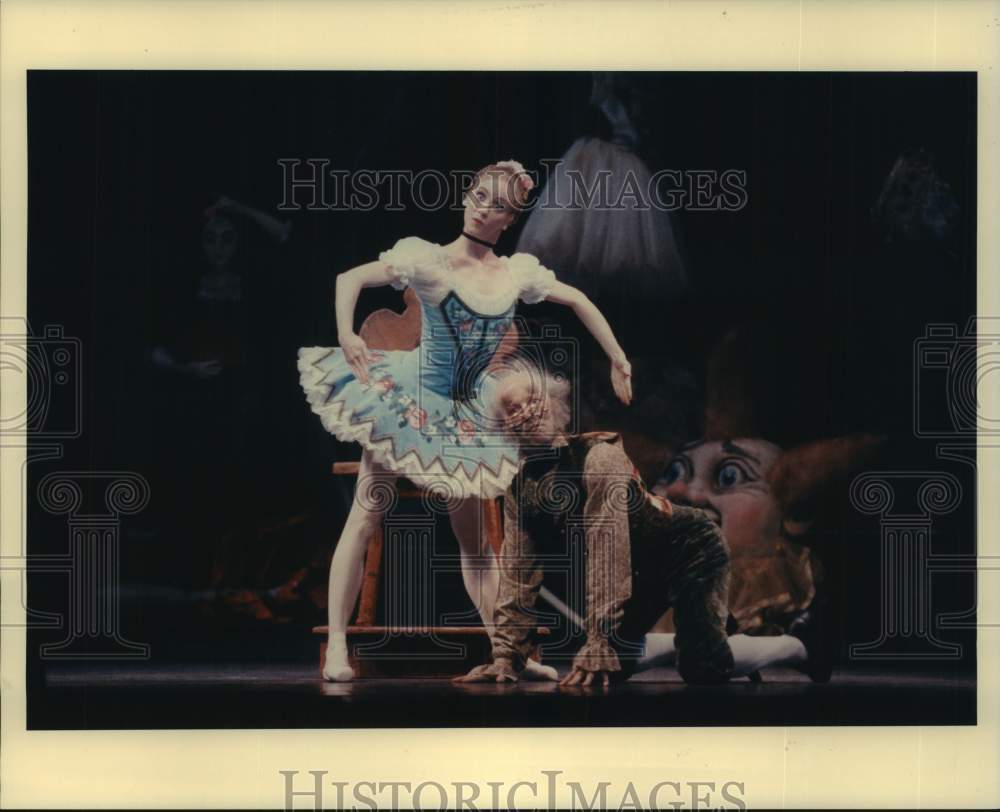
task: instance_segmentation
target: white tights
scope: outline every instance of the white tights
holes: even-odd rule
[[[328,612],[329,634],[323,676],[333,681],[349,681],[354,675],[349,665],[346,642],[346,628],[360,591],[367,545],[394,498],[396,475],[377,465],[366,450],[359,466],[358,485],[352,505],[331,562],[328,591]],[[492,635],[494,606],[499,587],[499,573],[494,555],[482,531],[482,513],[480,500],[468,499],[457,503],[449,512],[450,523],[459,545],[462,571],[465,587],[488,632]]]
[[[735,664],[734,676],[745,676],[761,668],[769,666],[792,666],[804,664],[807,658],[806,649],[798,638],[789,635],[773,636],[753,636],[740,634],[728,637],[728,642],[733,653]],[[637,671],[647,670],[656,667],[674,665],[676,656],[673,633],[651,633],[645,634],[645,654],[639,662]]]

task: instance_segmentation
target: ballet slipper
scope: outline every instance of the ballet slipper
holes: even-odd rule
[[[323,676],[326,681],[337,682],[345,682],[352,681],[354,677],[353,669],[344,661],[332,660],[328,658],[323,670]]]
[[[528,681],[554,681],[558,680],[558,673],[554,667],[543,665],[536,660],[528,658],[525,662],[525,666],[521,674],[521,678]]]
[[[355,675],[349,663],[345,634],[332,637],[328,642],[324,666],[322,673],[326,681],[340,682],[352,681]]]

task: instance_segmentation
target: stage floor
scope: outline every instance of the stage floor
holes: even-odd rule
[[[816,685],[798,672],[774,669],[763,672],[764,683],[754,685],[744,678],[719,687],[686,686],[672,669],[656,669],[610,689],[559,688],[555,683],[456,685],[445,679],[373,679],[344,684],[324,683],[314,662],[127,663],[45,663],[28,695],[28,729],[140,729],[563,726],[914,725],[976,724],[975,676],[951,673],[943,668],[858,669],[836,672],[830,684]]]

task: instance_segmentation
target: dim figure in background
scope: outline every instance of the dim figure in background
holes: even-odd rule
[[[513,320],[518,299],[529,305],[545,300],[570,306],[610,359],[612,388],[623,403],[631,399],[631,368],[606,319],[584,294],[562,283],[530,253],[496,256],[492,248],[526,205],[533,182],[517,161],[503,161],[480,169],[466,193],[462,231],[455,240],[443,246],[415,236],[403,237],[374,261],[346,271],[337,277],[335,307],[340,347],[302,347],[297,355],[300,382],[312,409],[327,430],[342,440],[360,442],[363,450],[355,498],[332,559],[329,584],[329,637],[323,677],[336,682],[353,679],[346,644],[346,627],[361,587],[364,555],[370,536],[388,506],[384,494],[400,475],[444,498],[459,545],[465,586],[486,627],[491,628],[498,581],[495,559],[481,531],[482,500],[502,495],[521,465],[517,444],[491,431],[491,364]],[[372,351],[353,330],[355,306],[362,288],[383,285],[414,289],[421,306],[421,343],[413,351]],[[517,353],[503,363],[518,363]]]
[[[643,87],[642,77],[614,72],[595,72],[592,76],[589,114],[595,122],[594,133],[575,139],[545,183],[518,239],[518,249],[537,255],[542,262],[552,266],[610,312],[633,313],[640,307],[661,308],[687,286],[686,274],[676,242],[670,213],[665,208],[652,205],[648,192],[652,174],[641,154],[649,136],[643,123],[647,107],[655,101]],[[594,191],[590,201],[586,190]]]
[[[273,289],[287,283],[280,278],[281,254],[289,240],[291,224],[224,196],[203,212],[198,260],[176,257],[161,279],[152,319],[154,333],[148,355],[158,396],[153,407],[161,412],[155,420],[163,480],[153,492],[176,521],[191,521],[174,529],[172,546],[180,547],[182,537],[196,549],[196,556],[208,555],[221,535],[235,524],[256,519],[245,505],[260,504],[249,489],[257,488],[265,497],[269,491],[260,474],[276,467],[271,459],[261,465],[276,432],[270,429],[267,411],[275,385],[270,362],[279,340],[279,325],[267,309],[279,306]],[[186,567],[189,572],[206,573],[209,565],[206,559]]]
[[[872,208],[872,219],[880,231],[885,242],[945,242],[952,236],[956,228],[960,212],[954,191],[935,166],[933,158],[926,149],[906,150],[895,161]]]
[[[151,353],[151,361],[162,370],[201,380],[215,379],[224,371],[235,371],[247,366],[251,327],[247,288],[254,283],[246,278],[247,261],[246,247],[242,251],[238,219],[251,223],[272,242],[280,244],[288,240],[292,222],[278,219],[226,197],[221,197],[205,211],[205,222],[201,233],[203,264],[198,275],[193,308],[185,325],[187,329],[176,334],[170,342],[153,346]]]

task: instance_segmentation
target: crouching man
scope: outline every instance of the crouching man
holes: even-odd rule
[[[539,623],[534,608],[544,576],[544,561],[558,558],[579,563],[580,572],[570,572],[586,589],[586,639],[562,684],[603,685],[628,677],[640,667],[645,634],[668,608],[674,608],[676,667],[687,683],[722,683],[738,673],[726,633],[729,554],[721,530],[703,509],[672,504],[646,490],[617,433],[564,434],[569,415],[568,384],[545,376],[523,372],[507,375],[497,388],[497,409],[506,431],[517,437],[527,460],[505,496],[504,539],[500,557],[500,591],[496,605],[491,664],[479,666],[457,682],[516,681],[537,642],[533,634]],[[583,556],[566,555],[579,536],[586,549]]]

